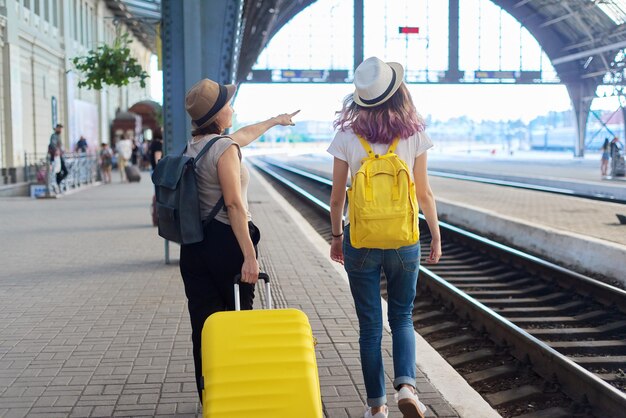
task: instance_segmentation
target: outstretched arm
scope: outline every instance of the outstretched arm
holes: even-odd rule
[[[229,135],[230,138],[242,147],[246,146],[258,138],[268,130],[273,127],[278,125],[285,126],[292,126],[296,125],[292,121],[292,117],[299,113],[301,111],[299,110],[290,114],[282,114],[264,121],[252,125],[246,126]]]

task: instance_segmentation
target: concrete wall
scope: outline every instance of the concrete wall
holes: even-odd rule
[[[24,153],[44,154],[47,150],[49,138],[53,130],[52,101],[54,96],[57,104],[57,122],[65,125],[62,139],[66,149],[72,150],[81,132],[81,123],[74,118],[75,99],[97,108],[96,134],[99,138],[89,138],[94,144],[109,141],[109,126],[118,108],[125,110],[135,102],[150,98],[150,85],[142,89],[137,82],[123,88],[107,87],[100,92],[77,88],[80,75],[73,69],[72,58],[84,55],[91,49],[114,40],[116,31],[113,21],[113,17],[104,0],[29,0],[0,0],[0,169],[16,168],[15,173],[21,173],[24,162]],[[140,41],[132,37],[131,52],[145,70],[149,69],[151,53]],[[13,180],[0,177],[0,185]],[[121,32],[131,32],[122,23]]]

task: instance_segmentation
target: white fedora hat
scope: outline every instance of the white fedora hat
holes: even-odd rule
[[[382,104],[394,94],[403,82],[404,74],[404,69],[400,63],[392,62],[386,63],[376,57],[370,57],[362,62],[357,68],[354,73],[354,82],[356,89],[353,96],[356,103],[361,106],[366,107],[373,107]]]

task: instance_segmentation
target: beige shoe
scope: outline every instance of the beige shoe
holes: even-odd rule
[[[388,409],[385,405],[385,408],[381,411],[377,413],[372,415],[371,408],[368,407],[365,413],[364,418],[387,418],[388,416]]]
[[[396,398],[398,402],[398,408],[402,413],[404,418],[425,418],[425,413],[427,409],[425,405],[419,401],[418,397],[413,390],[405,386],[400,389],[396,394]]]

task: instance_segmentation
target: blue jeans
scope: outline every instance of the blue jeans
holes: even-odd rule
[[[344,266],[347,272],[354,301],[360,329],[359,345],[363,376],[366,389],[368,406],[375,407],[386,404],[385,378],[381,349],[382,331],[383,327],[380,288],[381,268],[387,279],[388,303],[388,319],[392,333],[394,376],[393,386],[397,389],[403,384],[415,385],[416,370],[415,361],[415,339],[412,318],[412,312],[419,268],[420,248],[419,243],[397,249],[380,249],[354,248],[350,243],[349,225],[345,227],[343,244]]]

